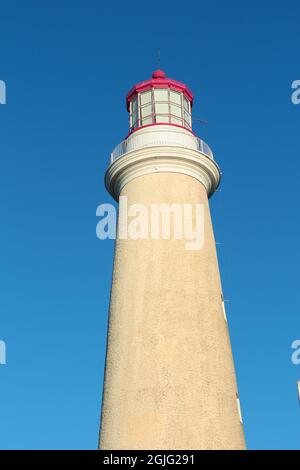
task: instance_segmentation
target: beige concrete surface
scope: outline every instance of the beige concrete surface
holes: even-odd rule
[[[243,427],[240,421],[236,397],[237,389],[227,322],[224,317],[222,306],[222,292],[214,239],[206,191],[200,182],[189,176],[173,173],[153,173],[136,178],[124,187],[121,194],[128,197],[128,204],[142,203],[148,206],[152,203],[203,203],[205,208],[205,234],[203,250],[188,252],[185,248],[186,240],[117,240],[116,244],[109,319],[108,343],[100,439],[100,449],[178,449],[245,449]]]

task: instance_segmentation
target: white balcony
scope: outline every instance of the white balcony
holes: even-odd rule
[[[130,136],[115,147],[111,154],[111,163],[112,163],[124,155],[130,152],[141,148],[150,147],[168,146],[171,147],[181,147],[195,150],[199,152],[203,155],[212,160],[214,160],[213,154],[209,146],[202,140],[186,130],[175,126],[165,125],[156,125],[154,126],[144,127],[131,134]]]

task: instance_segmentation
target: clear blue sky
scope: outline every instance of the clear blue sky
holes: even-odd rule
[[[7,104],[0,107],[0,194],[1,220],[0,243],[0,338],[7,343],[7,365],[0,367],[0,449],[96,448],[99,423],[108,307],[113,255],[113,241],[99,241],[95,234],[97,205],[112,200],[104,189],[103,178],[111,149],[125,137],[128,124],[124,102],[125,94],[135,82],[148,78],[156,67],[157,48],[161,50],[161,65],[169,76],[187,83],[195,94],[194,116],[208,121],[207,125],[195,124],[194,129],[212,148],[223,173],[221,191],[212,196],[211,205],[219,254],[236,367],[247,442],[249,449],[300,448],[300,412],[296,391],[296,380],[300,378],[300,367],[291,363],[291,342],[300,338],[299,237],[300,107],[291,104],[291,81],[300,79],[299,58],[300,2],[271,2],[209,1],[132,3],[85,0],[19,1],[0,2],[0,79],[7,83]]]

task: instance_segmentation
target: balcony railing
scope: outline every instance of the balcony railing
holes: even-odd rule
[[[161,146],[179,146],[185,148],[189,148],[200,152],[209,158],[214,160],[213,154],[210,148],[204,141],[199,138],[195,136],[190,135],[184,139],[180,138],[180,140],[167,135],[163,138],[154,136],[149,140],[145,141],[143,136],[135,135],[137,136],[132,135],[123,141],[115,147],[111,154],[111,163],[112,163],[126,153],[135,150],[139,148]]]

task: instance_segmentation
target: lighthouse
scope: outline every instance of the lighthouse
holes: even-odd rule
[[[230,449],[245,449],[245,444],[241,412],[212,224],[208,201],[220,183],[220,171],[209,146],[193,132],[192,121],[193,94],[185,84],[167,77],[163,71],[156,69],[151,78],[133,86],[127,95],[126,102],[130,125],[129,134],[114,150],[105,176],[106,188],[115,200],[130,207],[138,204],[150,211],[155,207],[171,208],[202,207],[202,243],[195,249],[187,249],[187,240],[175,230],[176,221],[173,216],[171,226],[177,236],[166,237],[155,231],[155,236],[133,237],[124,236],[125,215],[119,206],[118,233],[116,241],[108,325],[107,346],[99,446],[102,450],[127,449],[131,450]],[[190,217],[183,223],[196,224],[196,211],[190,211]]]

